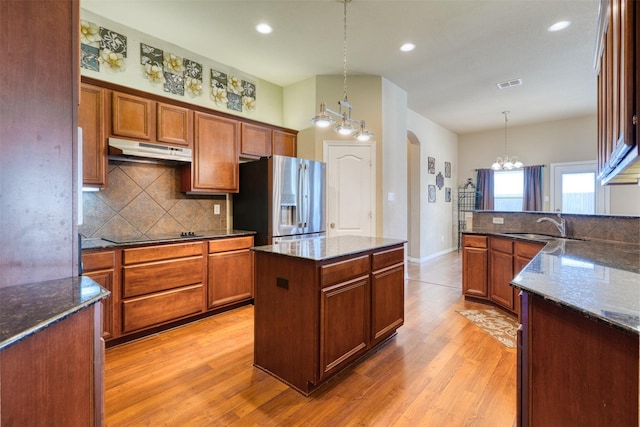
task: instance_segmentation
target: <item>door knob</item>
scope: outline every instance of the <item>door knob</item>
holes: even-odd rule
[[[330,223],[330,226],[332,229],[335,228],[335,223],[331,222],[333,223]]]

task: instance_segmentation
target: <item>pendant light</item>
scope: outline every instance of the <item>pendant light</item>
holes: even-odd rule
[[[505,153],[504,157],[498,157],[491,167],[494,170],[509,170],[522,168],[524,165],[516,156],[510,157],[507,154],[507,127],[508,117],[509,111],[503,111],[505,125],[504,126],[504,147]]]
[[[374,134],[366,129],[365,121],[358,120],[351,118],[352,105],[348,102],[347,89],[347,5],[352,0],[336,0],[344,5],[344,12],[343,19],[344,27],[343,50],[343,100],[338,102],[339,108],[337,112],[328,108],[323,101],[320,105],[320,111],[318,115],[311,119],[311,123],[321,128],[326,128],[337,122],[332,116],[338,117],[338,123],[333,129],[342,135],[347,136],[353,135],[360,141],[368,141]],[[354,125],[358,126],[357,129]]]

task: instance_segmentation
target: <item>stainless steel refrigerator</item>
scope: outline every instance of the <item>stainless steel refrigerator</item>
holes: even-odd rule
[[[286,240],[325,236],[326,163],[283,156],[275,155],[255,161],[240,164],[240,192],[233,196],[233,228],[256,231],[255,245],[273,244]]]

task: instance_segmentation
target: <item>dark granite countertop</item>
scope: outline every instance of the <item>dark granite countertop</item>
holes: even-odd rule
[[[620,242],[600,240],[575,240],[568,238],[549,238],[544,240],[526,237],[526,235],[485,232],[475,230],[466,234],[483,234],[503,236],[526,240],[536,240],[546,245],[512,281],[513,286],[541,297],[632,334],[640,334],[640,245]]]
[[[0,350],[4,349],[73,314],[109,296],[109,292],[100,286],[89,277],[81,276],[0,288]]]
[[[255,235],[254,231],[231,229],[220,229],[214,230],[196,231],[194,236],[180,236],[180,233],[171,233],[160,235],[117,236],[104,236],[100,238],[82,238],[82,250],[93,249],[102,249],[129,246],[150,245],[166,243],[176,243],[195,240],[205,240]]]
[[[364,252],[377,249],[406,243],[406,240],[358,236],[339,236],[335,237],[314,238],[281,242],[273,245],[260,246],[252,248],[254,251],[271,253],[317,261],[321,261]]]

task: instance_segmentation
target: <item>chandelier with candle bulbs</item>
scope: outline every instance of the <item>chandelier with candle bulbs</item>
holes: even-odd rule
[[[374,134],[367,130],[365,124],[365,120],[358,120],[351,117],[352,105],[348,102],[347,89],[347,5],[352,0],[336,0],[344,5],[344,16],[343,21],[344,27],[343,50],[343,99],[338,102],[339,107],[338,111],[330,110],[323,101],[320,105],[320,113],[310,120],[317,127],[324,128],[328,127],[337,122],[332,116],[335,116],[339,120],[333,129],[340,134],[346,136],[352,135],[360,141],[368,141]]]

